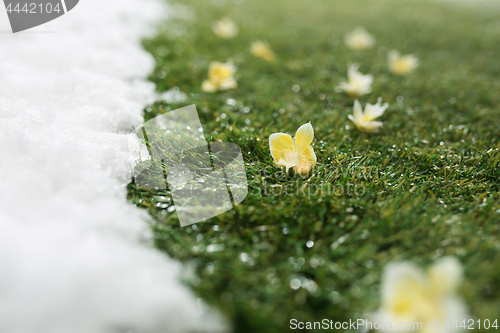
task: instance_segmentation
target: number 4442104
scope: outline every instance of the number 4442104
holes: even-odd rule
[[[452,322],[449,320],[445,321],[444,327],[448,329],[474,329],[476,325],[477,329],[498,329],[498,325],[497,320],[491,321],[488,319],[481,320],[481,319],[474,321],[473,319],[465,320],[465,319],[460,323],[456,320]]]
[[[63,10],[58,2],[55,6],[50,3],[42,4],[30,3],[26,3],[22,6],[18,3],[14,6],[10,2],[6,9],[9,14],[13,12],[18,13],[24,12],[25,13],[34,13],[32,14],[41,13],[50,13],[54,12],[59,13]]]

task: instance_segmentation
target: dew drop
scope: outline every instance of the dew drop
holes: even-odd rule
[[[296,290],[300,289],[301,283],[299,279],[293,279],[290,281],[290,285],[291,289]]]

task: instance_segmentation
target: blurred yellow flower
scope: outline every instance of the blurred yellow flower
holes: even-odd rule
[[[297,174],[304,175],[308,173],[317,162],[317,158],[311,145],[310,145],[314,137],[314,131],[310,122],[303,125],[297,130],[294,140],[290,135],[283,133],[274,133],[269,138],[270,150],[275,164],[282,167],[285,167],[287,172],[292,166]]]
[[[258,40],[251,44],[251,53],[256,57],[261,58],[267,61],[271,62],[275,60],[275,55],[273,51],[271,49],[268,43]]]
[[[354,122],[355,126],[360,130],[372,133],[377,131],[384,124],[379,121],[373,121],[377,118],[383,115],[383,114],[390,104],[387,103],[381,104],[383,99],[379,97],[377,103],[378,104],[373,105],[369,103],[366,104],[364,112],[360,103],[358,100],[355,100],[353,108],[353,115],[348,115],[349,119]]]
[[[345,91],[352,97],[357,96],[368,94],[372,91],[371,86],[373,82],[373,76],[368,74],[369,75],[364,75],[358,71],[359,64],[356,63],[349,65],[347,74],[348,78],[348,82],[342,82],[334,89],[338,92]]]
[[[213,22],[211,26],[212,30],[216,36],[222,39],[227,39],[234,38],[238,33],[238,28],[234,22],[230,19],[230,18],[226,17],[222,19],[214,22]]]
[[[438,333],[452,330],[457,331],[452,326],[456,319],[459,327],[462,321],[470,319],[464,302],[455,294],[462,278],[462,268],[460,262],[455,257],[445,257],[434,263],[425,274],[419,267],[407,262],[390,263],[383,272],[381,292],[382,302],[381,307],[375,314],[375,320],[379,322],[392,322],[392,330],[386,328],[381,331],[404,331],[415,330],[397,326],[398,323],[415,322],[422,322],[420,331]],[[434,323],[438,320],[438,325],[434,327],[429,327],[429,323]],[[448,320],[448,328],[444,327]]]
[[[397,50],[391,50],[388,54],[388,63],[389,69],[392,73],[400,75],[406,74],[411,72],[418,67],[418,59],[414,56],[410,54],[402,56],[400,54]]]
[[[375,44],[375,40],[374,36],[369,33],[362,27],[356,27],[353,31],[346,34],[344,38],[345,43],[348,48],[357,50],[369,48]]]
[[[202,82],[202,90],[205,92],[214,92],[218,90],[224,90],[233,89],[237,87],[237,82],[233,76],[236,70],[234,66],[231,62],[223,63],[214,61],[209,64],[208,75],[208,79]]]

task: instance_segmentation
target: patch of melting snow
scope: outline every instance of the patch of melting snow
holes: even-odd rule
[[[180,332],[219,332],[228,329],[224,319],[212,311],[201,314],[196,297],[180,283],[181,265],[152,248],[146,220],[148,215],[126,202],[126,185],[131,179],[128,149],[128,132],[143,122],[141,109],[156,98],[153,84],[142,80],[152,71],[154,59],[141,48],[140,38],[153,31],[154,23],[165,16],[165,6],[161,0],[84,0],[68,14],[47,24],[23,33],[0,35],[0,189],[0,333],[35,333]],[[10,31],[6,12],[0,9],[0,31]],[[182,93],[174,90],[163,98],[183,99]]]

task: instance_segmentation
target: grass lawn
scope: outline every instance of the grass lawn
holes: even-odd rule
[[[381,272],[390,261],[407,260],[426,267],[440,257],[453,255],[463,263],[465,278],[459,291],[475,319],[500,319],[500,30],[499,7],[456,5],[450,2],[379,0],[319,1],[295,0],[210,1],[184,0],[190,11],[179,10],[179,16],[164,23],[155,37],[144,41],[144,46],[156,58],[156,67],[150,78],[161,92],[176,86],[188,96],[184,103],[170,104],[159,101],[145,109],[146,120],[186,105],[196,104],[208,141],[236,142],[243,151],[251,194],[235,209],[202,223],[181,228],[167,191],[144,190],[129,184],[128,200],[149,211],[156,246],[170,256],[195,266],[196,277],[188,282],[196,294],[222,311],[232,322],[235,332],[287,332],[290,320],[319,321],[325,318],[338,321],[360,318],[379,307]],[[358,100],[374,104],[379,96],[391,106],[380,119],[385,124],[377,135],[357,131],[346,115],[352,114],[353,98],[333,90],[346,76],[347,63],[360,62],[360,72],[374,74],[373,91]],[[274,132],[287,132],[293,136],[300,125],[311,121],[315,131],[313,146],[319,162],[308,177],[299,177],[273,165],[268,138]],[[225,61],[232,57],[237,68],[238,89],[214,93],[202,93],[201,84],[206,78],[209,61]],[[408,76],[397,76],[388,72],[386,53],[393,48],[419,57],[421,66]],[[358,51],[348,49],[343,42],[343,35],[361,24],[377,38],[374,48]],[[217,38],[210,28],[212,22],[228,15],[240,27],[238,37],[226,40]],[[251,56],[250,43],[258,39],[267,40],[278,57],[274,63]],[[224,244],[224,251],[207,252],[209,244]],[[338,191],[329,195],[317,189],[329,185]],[[300,280],[303,288],[291,289],[290,281]]]

